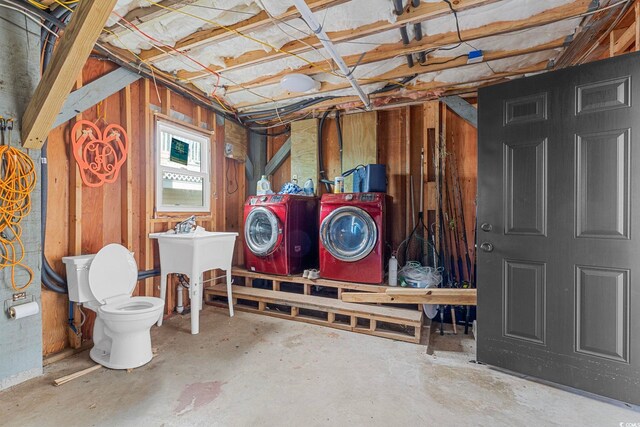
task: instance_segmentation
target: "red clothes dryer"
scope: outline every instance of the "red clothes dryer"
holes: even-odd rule
[[[283,275],[291,275],[301,273],[305,268],[317,267],[318,205],[318,199],[314,197],[285,194],[277,195],[255,196],[249,197],[244,206],[244,247],[245,265],[248,270],[263,273]]]
[[[387,220],[386,216],[387,206],[391,206],[392,198],[383,193],[344,193],[322,195],[320,213],[320,240],[319,253],[320,273],[321,277],[336,280],[377,284],[384,282],[385,253],[387,232],[386,228]]]

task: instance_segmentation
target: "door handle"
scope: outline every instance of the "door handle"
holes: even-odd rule
[[[486,232],[488,232],[492,230],[492,225],[488,223],[484,223],[481,225],[481,229]]]
[[[483,242],[480,246],[481,249],[486,252],[492,252],[494,249],[494,247],[492,243],[487,242]]]

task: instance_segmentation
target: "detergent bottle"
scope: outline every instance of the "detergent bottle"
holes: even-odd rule
[[[256,194],[258,195],[262,195],[271,194],[271,186],[269,181],[268,180],[266,175],[262,175],[261,179],[257,182],[257,189]]]

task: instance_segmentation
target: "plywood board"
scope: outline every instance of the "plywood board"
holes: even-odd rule
[[[309,119],[292,123],[291,128],[291,179],[297,178],[299,184],[301,187],[308,178],[312,178],[314,182],[314,187],[318,187],[319,176],[318,149],[318,119]]]
[[[242,162],[246,162],[248,139],[247,130],[241,126],[226,119],[225,124],[225,157],[233,159]]]
[[[359,165],[364,165],[377,163],[377,112],[368,112],[366,113],[353,114],[344,116],[342,125],[343,135],[342,172],[346,171]],[[345,178],[345,191],[350,192],[353,187],[353,176]]]

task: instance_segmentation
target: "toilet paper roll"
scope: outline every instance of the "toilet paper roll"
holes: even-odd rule
[[[39,313],[39,307],[37,302],[33,301],[28,303],[10,307],[9,310],[9,314],[12,319],[19,319],[34,315]]]

